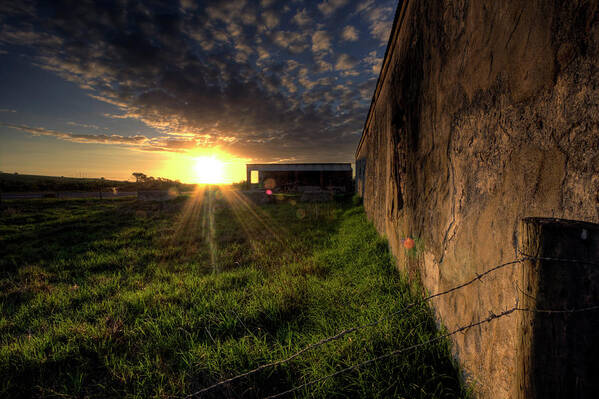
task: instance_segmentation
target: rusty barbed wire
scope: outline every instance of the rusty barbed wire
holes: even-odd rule
[[[424,342],[394,351],[388,353],[345,368],[325,376],[308,382],[283,392],[266,397],[265,399],[275,399],[297,391],[301,389],[317,383],[322,382],[334,377],[377,361],[389,358],[447,338],[451,336],[477,326],[491,322],[493,320],[503,317],[518,311],[523,311],[541,313],[575,313],[588,311],[599,310],[599,306],[592,306],[583,308],[571,309],[539,309],[519,308],[517,301],[515,306],[498,314],[490,313],[489,317],[474,323],[464,326],[458,328],[449,333],[444,334]]]
[[[405,312],[417,306],[433,299],[450,293],[465,287],[477,281],[479,281],[485,276],[495,271],[513,264],[521,262],[523,258],[501,264],[489,269],[464,283],[447,290],[431,295],[420,300],[411,303],[396,311],[383,316],[379,320],[369,323],[352,327],[341,331],[334,335],[323,339],[307,346],[284,359],[261,365],[253,369],[235,376],[218,382],[208,387],[202,389],[185,397],[187,399],[204,394],[216,388],[230,383],[245,377],[247,377],[268,368],[275,367],[291,361],[301,355],[315,348],[336,340],[350,333],[366,328],[375,326],[392,317]]]
[[[218,382],[184,397],[186,399],[200,396],[214,389],[252,375],[269,368],[278,366],[289,362],[303,354],[311,350],[333,341],[337,340],[346,335],[366,328],[375,326],[392,317],[396,316],[436,298],[449,294],[472,284],[478,281],[482,281],[482,278],[496,271],[515,264],[520,263],[526,260],[545,260],[571,262],[588,263],[588,262],[571,259],[550,258],[526,255],[521,253],[524,257],[497,265],[481,273],[477,273],[475,277],[463,283],[446,290],[430,295],[424,298],[409,304],[396,311],[382,316],[376,321],[369,323],[348,328],[314,343],[310,344],[289,356],[283,359],[261,365],[253,369]],[[478,324],[468,325],[449,334],[452,335],[459,332],[477,325],[485,323],[487,319],[492,320],[493,318],[486,318]],[[517,311],[533,311],[522,308],[518,308],[518,302],[511,312]]]
[[[519,308],[515,310],[519,311],[539,313],[552,313],[556,314],[561,313],[576,313],[597,310],[599,310],[599,305],[595,306],[591,306],[582,308],[568,309],[541,309]]]
[[[364,366],[374,362],[392,357],[430,344],[447,338],[458,333],[483,324],[491,322],[491,321],[508,315],[518,310],[517,305],[509,309],[498,314],[490,313],[489,317],[456,329],[451,332],[444,334],[424,342],[416,344],[381,355],[345,368],[320,378],[310,381],[286,391],[266,397],[265,399],[273,399],[281,397],[307,387],[314,384],[325,381],[336,376]]]
[[[526,254],[521,251],[518,252],[523,256],[523,259],[528,259],[553,261],[560,262],[579,263],[597,266],[599,266],[599,263],[590,261],[574,259],[568,259],[558,258],[539,256],[534,256]]]

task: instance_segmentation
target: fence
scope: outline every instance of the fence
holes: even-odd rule
[[[561,262],[580,262],[575,260],[541,257],[532,257],[526,256],[513,261],[498,265],[478,275],[474,278],[462,284],[447,290],[429,296],[419,301],[411,303],[400,310],[389,314],[375,322],[368,324],[355,326],[341,331],[334,335],[309,345],[290,356],[284,359],[262,365],[254,369],[219,382],[185,397],[187,398],[198,397],[221,386],[232,383],[238,380],[249,376],[268,368],[279,366],[290,361],[311,350],[330,342],[337,340],[346,335],[366,328],[375,326],[388,318],[404,312],[415,306],[429,301],[434,298],[448,294],[467,286],[477,281],[481,281],[484,276],[507,266],[527,260],[547,260]],[[599,305],[576,309],[532,309],[519,307],[519,301],[517,297],[515,306],[498,314],[491,313],[487,318],[461,327],[432,339],[419,344],[397,350],[389,353],[343,369],[321,378],[311,381],[289,390],[267,398],[277,398],[334,377],[338,375],[369,364],[381,360],[413,350],[447,338],[458,333],[508,315],[517,312],[558,313],[574,313],[599,310]],[[599,264],[589,263],[598,267]]]
[[[488,317],[457,328],[427,341],[399,349],[342,369],[320,378],[309,381],[283,392],[272,395],[266,399],[279,398],[350,371],[438,342],[454,335],[518,312],[523,314],[521,321],[522,338],[520,347],[516,348],[519,367],[519,388],[516,395],[523,398],[538,397],[592,397],[599,389],[599,381],[596,377],[597,368],[593,364],[598,350],[596,344],[599,332],[599,315],[582,320],[573,320],[567,316],[584,312],[599,311],[599,299],[595,288],[570,295],[567,301],[553,301],[546,299],[554,294],[563,295],[564,281],[555,283],[547,274],[555,273],[555,269],[563,264],[571,266],[558,278],[568,275],[570,279],[582,279],[571,267],[577,265],[584,269],[582,280],[588,277],[590,284],[599,283],[599,263],[583,259],[565,258],[545,256],[547,244],[555,238],[555,224],[570,223],[566,228],[580,230],[578,222],[549,219],[525,219],[523,229],[525,233],[520,258],[494,266],[463,283],[408,304],[398,311],[389,313],[375,322],[351,327],[303,348],[286,358],[266,364],[211,385],[185,397],[187,399],[201,396],[209,392],[264,370],[288,363],[305,353],[347,335],[379,324],[385,320],[403,313],[414,307],[462,289],[477,282],[484,283],[484,277],[506,267],[517,264],[528,264],[523,273],[526,292],[516,285],[523,297],[515,296],[513,306],[496,314],[490,311]],[[577,244],[550,250],[559,253],[585,253],[586,257],[597,259],[588,241],[581,247]],[[543,307],[543,304],[559,304],[587,304],[588,306],[557,308]],[[571,322],[579,334],[589,333],[581,342],[576,332],[563,333]],[[540,318],[536,315],[561,315],[561,320]],[[582,228],[582,240],[587,241],[588,230]],[[599,226],[587,224],[592,228],[599,232]],[[599,235],[594,235],[594,243],[599,242]]]

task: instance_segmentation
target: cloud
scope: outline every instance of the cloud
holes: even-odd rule
[[[373,51],[368,54],[368,56],[364,58],[364,62],[370,67],[373,74],[377,75],[380,73],[380,69],[382,65],[383,58],[381,57],[377,57],[377,51]]]
[[[80,127],[97,130],[101,129],[99,126],[91,124],[86,124],[70,121],[66,123],[68,124],[67,125]]]
[[[370,8],[371,8],[374,3],[374,0],[365,0],[367,1],[362,1],[358,3],[357,8],[357,12],[361,12]]]
[[[287,66],[287,70],[290,71],[294,70],[299,67],[300,64],[296,61],[292,59],[286,61]]]
[[[229,23],[236,19],[240,18],[243,14],[246,4],[246,0],[237,0],[239,1],[224,2],[216,3],[209,5],[205,8],[206,15],[212,20],[219,20],[224,22]]]
[[[1,110],[0,108],[0,112],[14,113],[18,112],[16,110],[12,109],[2,108]]]
[[[277,31],[273,36],[273,42],[284,48],[288,49],[293,53],[299,53],[305,50],[309,46],[306,42],[306,35],[302,33],[290,31]]]
[[[292,19],[293,22],[302,27],[307,25],[311,23],[312,21],[307,12],[305,8],[302,10],[297,12]]]
[[[196,4],[194,4],[193,0],[180,0],[180,6],[184,12],[195,9],[196,8]]]
[[[354,58],[347,54],[341,54],[337,59],[335,66],[335,69],[338,70],[345,71],[353,68],[357,63],[357,62]]]
[[[343,6],[347,3],[347,0],[324,0],[323,2],[318,5],[319,10],[326,16],[328,16],[334,12],[339,8]]]
[[[258,47],[257,51],[259,56],[259,60],[270,58],[270,54],[266,49],[262,47]]]
[[[235,56],[235,60],[240,63],[246,63],[249,59],[250,55],[255,51],[250,46],[244,43],[240,42],[239,42],[235,44],[235,48],[237,52]]]
[[[262,13],[262,18],[264,22],[264,24],[269,28],[267,29],[272,29],[278,25],[279,23],[279,18],[276,13],[272,10],[268,10]]]
[[[243,31],[240,25],[235,23],[231,23],[227,25],[227,30],[230,35],[235,38],[238,38],[243,32]]]
[[[341,35],[344,40],[349,41],[357,41],[358,39],[358,33],[357,29],[350,25],[347,25],[343,30]]]
[[[372,98],[373,92],[372,88],[376,83],[376,78],[372,78],[367,81],[365,81],[360,84],[359,84],[357,88],[359,92],[362,99],[368,99]]]
[[[381,6],[379,7],[373,7],[367,11],[367,18],[370,23],[370,34],[381,42],[381,44],[387,44],[392,26],[393,14],[393,8],[390,6]]]
[[[312,39],[312,51],[315,53],[323,51],[329,51],[331,48],[331,40],[329,35],[326,31],[320,30],[322,31],[317,31],[313,34]]]
[[[349,69],[347,70],[343,70],[341,74],[344,76],[349,77],[353,77],[361,75],[359,74],[361,73],[355,70]]]
[[[10,124],[0,122],[0,126],[3,126],[29,133],[36,136],[49,136],[58,138],[64,140],[81,143],[121,144],[138,145],[146,144],[151,140],[146,137],[141,135],[133,136],[107,135],[86,135],[63,132],[42,128],[32,127],[25,125]]]
[[[240,20],[246,25],[254,25],[256,21],[256,14],[254,10],[245,10],[243,14],[241,15]]]
[[[297,91],[297,87],[292,81],[290,78],[285,76],[285,77],[282,78],[282,85],[289,90],[291,93],[295,93]]]
[[[389,25],[388,21],[375,21],[371,26],[371,35],[380,40],[382,44],[386,43],[389,39],[391,28]]]
[[[317,72],[325,72],[332,71],[333,69],[331,63],[328,62],[323,59],[319,58],[318,57],[315,61],[317,68],[316,67]]]
[[[31,30],[19,31],[4,29],[0,38],[0,42],[8,44],[44,45],[47,46],[59,45],[62,43],[62,39],[58,36],[46,33],[39,33]]]
[[[88,135],[17,125],[11,127],[33,134],[56,137],[63,140],[91,143],[118,144],[149,151],[184,151],[201,146],[221,146],[225,151],[264,160],[291,158],[321,160],[350,160],[370,101],[362,94],[375,90],[371,72],[362,73],[355,58],[335,52],[330,32],[339,32],[339,18],[328,18],[310,32],[305,28],[319,12],[328,16],[341,9],[348,2],[335,0],[309,4],[285,3],[291,8],[285,13],[273,3],[260,4],[258,0],[227,2],[208,0],[201,2],[179,1],[159,7],[149,4],[106,0],[102,2],[50,2],[43,7],[27,4],[29,8],[13,7],[3,17],[3,34],[0,39],[13,52],[20,52],[40,66],[79,86],[92,97],[117,107],[108,116],[114,119],[134,119],[148,126],[149,136],[125,136],[106,134]],[[346,26],[342,35],[346,40],[356,39],[352,46],[366,54],[373,50],[363,43],[369,35]],[[369,29],[373,7],[361,11]]]
[[[166,136],[155,138],[149,138],[143,135],[129,136],[98,134],[78,134],[53,130],[39,127],[31,127],[26,125],[10,124],[0,122],[0,126],[4,126],[9,128],[19,130],[37,136],[48,136],[67,141],[78,143],[118,145],[123,145],[145,151],[181,152],[187,150],[195,148],[199,144],[197,138],[174,138]]]

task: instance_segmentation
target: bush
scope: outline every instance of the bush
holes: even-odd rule
[[[362,205],[363,200],[361,196],[360,195],[356,193],[352,198],[352,203],[355,207],[356,206]]]

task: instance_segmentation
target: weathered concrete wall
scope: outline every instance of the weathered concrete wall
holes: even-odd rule
[[[518,258],[518,226],[523,217],[556,217],[595,222],[599,220],[599,19],[598,1],[548,1],[544,0],[472,1],[400,1],[400,8],[374,100],[355,160],[364,169],[357,177],[357,192],[363,194],[365,209],[379,231],[387,236],[400,267],[421,279],[427,291],[435,292],[455,286],[494,265]],[[516,313],[454,337],[456,353],[481,398],[515,398],[515,352],[520,314]],[[521,265],[502,269],[480,282],[433,302],[439,318],[450,330],[514,306]],[[417,256],[408,256],[400,243],[404,237],[417,237]]]

